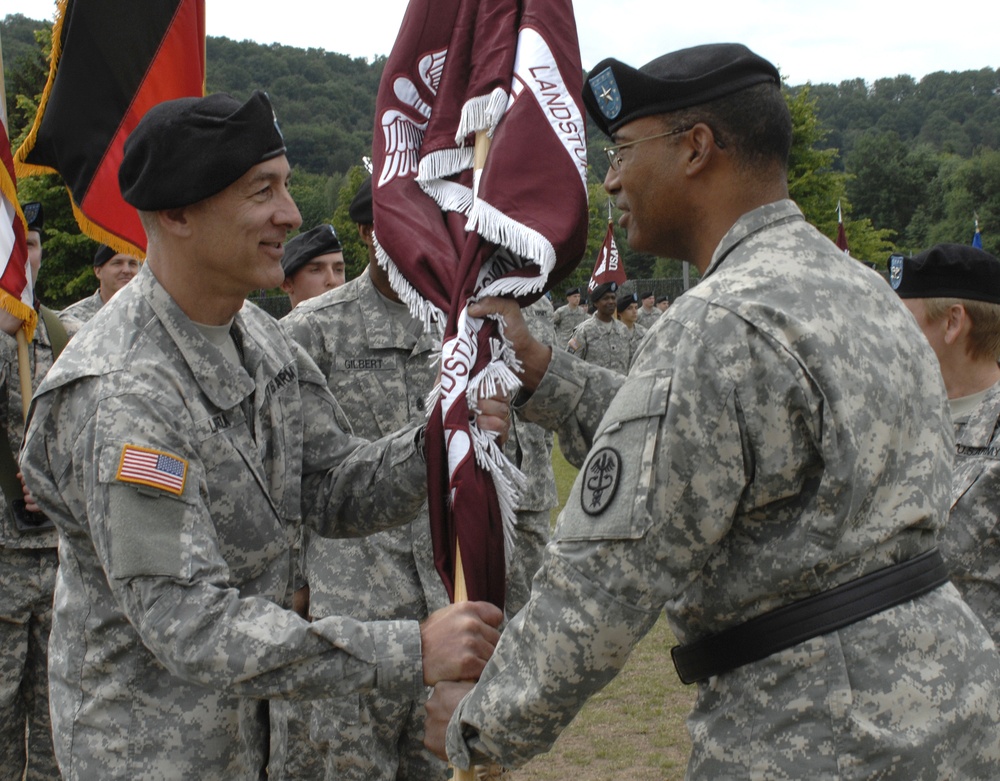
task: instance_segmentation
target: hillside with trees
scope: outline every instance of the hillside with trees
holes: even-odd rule
[[[918,80],[904,74],[867,83],[859,78],[833,84],[788,85],[786,95],[793,117],[795,133],[789,176],[790,191],[810,221],[832,238],[836,233],[838,201],[842,206],[852,256],[883,269],[891,252],[913,253],[939,241],[970,243],[976,216],[982,229],[985,249],[1000,254],[1000,70],[932,73]],[[254,88],[266,91],[273,102],[287,143],[294,172],[293,192],[304,218],[303,229],[331,220],[345,241],[349,277],[359,273],[366,259],[345,209],[363,176],[360,159],[371,151],[375,97],[386,58],[370,61],[321,50],[209,37],[206,44],[208,91],[224,91],[244,99]],[[42,199],[47,216],[46,268],[39,288],[55,306],[79,298],[94,288],[89,265],[93,244],[78,234],[67,199],[55,177],[35,177],[18,183],[23,200]],[[46,79],[51,24],[11,14],[0,21],[11,138],[15,146],[27,133]],[[587,253],[568,285],[586,281],[608,224],[608,200],[600,185],[606,172],[605,139],[589,124],[591,223]],[[631,252],[623,235],[616,236],[630,278],[679,276],[680,263]]]

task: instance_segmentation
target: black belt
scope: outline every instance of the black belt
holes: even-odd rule
[[[685,645],[672,647],[671,655],[680,680],[688,685],[765,658],[809,639],[834,631],[926,593],[949,581],[948,569],[936,548],[909,560],[887,567],[826,591],[781,607],[740,624]]]

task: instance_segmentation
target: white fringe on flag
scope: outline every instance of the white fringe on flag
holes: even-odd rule
[[[462,109],[461,117],[455,138],[456,145],[463,145],[467,136],[478,131],[486,131],[488,136],[492,138],[496,128],[504,114],[509,102],[508,92],[498,86],[490,95],[478,96],[467,101]]]
[[[417,182],[421,183],[435,179],[442,179],[472,168],[474,163],[474,147],[469,147],[445,149],[429,153],[420,159],[418,167]]]
[[[469,214],[466,229],[471,232],[476,231],[488,241],[505,247],[514,254],[532,261],[539,266],[543,283],[556,264],[556,253],[553,244],[537,231],[513,219],[481,199],[476,199]]]
[[[415,318],[422,322],[425,331],[437,334],[438,340],[443,336],[445,323],[445,313],[422,296],[409,282],[398,269],[391,259],[378,242],[376,235],[374,238],[377,263],[388,273],[390,285]]]
[[[422,190],[443,210],[467,215],[472,208],[474,201],[474,195],[472,189],[456,182],[440,179],[426,180],[417,182]]]

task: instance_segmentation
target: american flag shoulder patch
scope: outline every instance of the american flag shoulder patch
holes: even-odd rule
[[[171,454],[130,444],[126,444],[123,448],[116,477],[119,481],[154,487],[179,495],[183,493],[188,465],[187,461]]]

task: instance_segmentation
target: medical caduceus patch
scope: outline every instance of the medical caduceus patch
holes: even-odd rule
[[[603,447],[591,455],[584,469],[581,492],[581,507],[588,515],[597,515],[603,512],[610,504],[618,488],[622,462],[620,454],[613,448]]]

